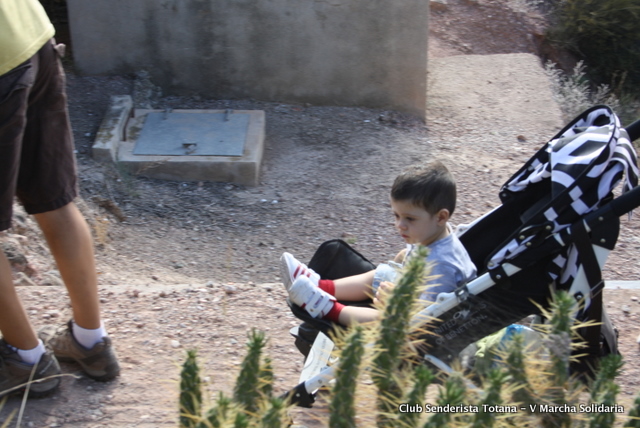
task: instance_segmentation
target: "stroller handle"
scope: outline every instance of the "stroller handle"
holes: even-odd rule
[[[610,202],[610,207],[614,214],[618,217],[630,212],[634,209],[640,206],[640,186],[638,186],[633,189],[629,191]]]
[[[625,128],[629,136],[630,141],[632,142],[637,139],[640,138],[640,119],[639,119],[634,122]]]

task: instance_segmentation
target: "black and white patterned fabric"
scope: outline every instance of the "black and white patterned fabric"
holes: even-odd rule
[[[518,171],[502,188],[501,195],[503,202],[513,193],[525,192],[530,185],[547,181],[551,195],[549,203],[542,207],[527,221],[527,225],[552,224],[552,233],[564,229],[588,213],[600,207],[604,199],[610,196],[623,178],[623,193],[635,187],[638,182],[637,154],[625,130],[621,128],[619,119],[608,106],[596,106],[584,112],[563,129]],[[554,261],[549,273],[552,279],[564,284],[573,278],[578,269],[576,248],[569,246]],[[489,267],[495,267],[528,249],[526,244],[535,237],[531,235],[516,237],[492,255]]]

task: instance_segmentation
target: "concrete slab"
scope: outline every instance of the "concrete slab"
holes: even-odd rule
[[[132,98],[128,95],[122,95],[120,96],[112,96],[110,105],[103,119],[92,148],[92,155],[94,159],[104,162],[117,160],[117,150],[120,142],[126,140],[126,132],[125,128],[129,118],[133,112],[133,105]]]
[[[203,113],[197,114],[168,111],[162,113],[154,112],[148,113],[142,130],[137,140],[133,153],[135,155],[173,155],[177,156],[186,155],[235,156],[243,155],[250,115],[246,114],[239,114],[229,110],[224,113]]]
[[[102,124],[93,147],[93,157],[98,160],[115,162],[123,169],[131,174],[166,180],[183,181],[204,181],[231,182],[243,185],[257,185],[264,147],[265,125],[265,115],[263,111],[236,110],[232,111],[220,110],[173,110],[172,113],[187,114],[212,114],[245,115],[249,117],[241,156],[220,156],[189,154],[173,156],[169,155],[140,155],[134,154],[135,147],[149,113],[164,113],[160,110],[133,109],[130,96],[112,97],[112,104]]]

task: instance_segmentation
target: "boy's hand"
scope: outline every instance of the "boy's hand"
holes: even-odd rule
[[[376,305],[385,303],[386,297],[395,286],[395,284],[391,282],[383,281],[385,282],[381,282],[376,293],[374,297],[374,304]]]

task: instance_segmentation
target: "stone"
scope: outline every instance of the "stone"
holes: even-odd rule
[[[53,286],[63,286],[64,284],[58,272],[54,270],[52,270],[43,274],[42,277],[43,278],[41,282],[42,285]]]
[[[14,280],[14,284],[18,286],[33,286],[38,285],[33,281],[23,272],[18,272],[16,275],[16,279]]]
[[[447,0],[430,0],[429,5],[431,11],[439,12],[443,12],[447,10],[448,8],[448,4]]]
[[[3,251],[9,262],[11,266],[15,271],[22,272],[27,268],[28,261],[26,257],[21,249],[19,244],[12,240],[8,240],[0,242],[0,251]]]

